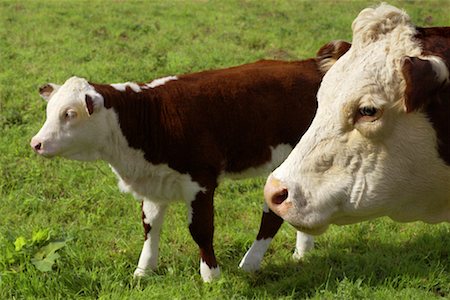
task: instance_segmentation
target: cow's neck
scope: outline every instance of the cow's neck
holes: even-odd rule
[[[450,119],[449,121],[450,113],[450,84],[447,89],[438,95],[438,97],[432,101],[427,108],[426,112],[429,119],[435,131],[438,140],[437,144],[439,155],[444,161],[450,170]]]
[[[441,167],[442,168],[436,168],[433,175],[431,175],[429,181],[434,185],[429,189],[429,193],[426,193],[420,201],[424,202],[429,203],[429,207],[437,210],[434,214],[429,217],[436,217],[436,220],[430,220],[431,223],[435,223],[432,221],[440,222],[445,221],[450,222],[450,167],[448,164]],[[431,201],[428,199],[434,199]]]
[[[413,190],[403,189],[401,197],[392,199],[399,202],[396,203],[397,209],[388,211],[387,215],[396,221],[404,222],[421,221],[428,223],[450,222],[450,167],[441,164],[433,167],[433,172],[430,172],[421,177],[416,177],[420,182],[417,183],[417,187]]]
[[[437,197],[430,197],[429,195],[425,195],[424,199],[421,201],[429,201],[428,199],[432,198],[434,202],[430,204],[431,207],[438,208],[434,215],[430,215],[430,217],[435,219],[428,220],[428,222],[433,223],[445,221],[450,223],[450,167],[447,167],[447,172],[440,184],[436,184],[435,189]],[[442,205],[437,204],[442,202]]]
[[[449,119],[450,113],[450,84],[447,84],[447,88],[443,89],[433,103],[431,103],[427,109],[427,114],[436,131],[438,140],[439,140],[438,147],[439,154],[449,167],[450,165],[450,123]],[[437,55],[446,61],[447,66],[450,66],[450,31],[448,27],[440,27],[422,28],[418,27],[416,37],[419,40],[423,50],[423,55]]]

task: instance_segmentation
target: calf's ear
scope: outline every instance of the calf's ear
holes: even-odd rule
[[[316,55],[316,59],[318,63],[320,72],[321,71],[324,75],[338,59],[348,51],[352,44],[342,40],[336,40],[328,43],[321,47],[318,51]]]
[[[86,110],[89,116],[93,114],[95,112],[103,105],[103,99],[100,95],[92,94],[94,95],[86,94],[85,96],[85,100]]]
[[[439,91],[444,85],[448,84],[448,70],[442,59],[435,57],[430,57],[430,59],[422,59],[415,57],[405,57],[403,60],[402,71],[406,84],[404,105],[407,113],[414,111],[419,110],[427,106],[438,95]]]
[[[50,99],[56,92],[60,87],[60,86],[53,83],[47,83],[39,88],[39,93],[42,98],[47,101],[51,100]]]

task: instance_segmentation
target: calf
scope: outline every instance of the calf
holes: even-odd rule
[[[220,180],[225,177],[242,178],[270,172],[285,159],[308,126],[316,109],[315,96],[323,74],[334,61],[348,49],[348,43],[338,41],[326,45],[318,52],[318,58],[295,62],[263,61],[231,68],[163,78],[148,83],[94,84],[82,78],[72,77],[61,86],[48,84],[40,89],[40,95],[48,101],[46,122],[31,142],[32,148],[39,154],[46,157],[60,156],[78,160],[106,160],[118,177],[120,190],[131,193],[142,202],[142,217],[145,235],[145,240],[135,275],[143,275],[147,269],[156,269],[158,252],[159,234],[167,206],[173,201],[180,200],[185,201],[188,207],[189,230],[200,250],[200,272],[204,281],[209,282],[220,274],[213,248],[213,194]],[[256,240],[240,264],[243,269],[250,271],[258,269],[263,256],[272,238],[282,224],[282,220],[265,207],[263,214],[260,229]],[[310,237],[299,234],[297,253],[301,253],[304,247],[311,244]]]
[[[450,93],[449,77],[450,55],[450,27],[422,28],[414,26],[406,13],[392,6],[383,4],[378,7],[363,10],[353,23],[353,39],[351,48],[333,65],[324,77],[318,92],[318,110],[310,127],[287,159],[268,178],[265,188],[266,201],[272,210],[299,230],[312,234],[319,234],[325,231],[329,224],[347,224],[385,215],[402,222],[419,220],[430,223],[450,221]]]

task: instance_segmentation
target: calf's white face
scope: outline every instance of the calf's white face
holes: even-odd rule
[[[450,188],[448,183],[450,171],[438,154],[436,133],[426,115],[419,111],[407,113],[405,105],[405,93],[406,83],[403,75],[405,65],[412,64],[410,57],[421,56],[421,46],[412,38],[415,30],[405,13],[386,4],[377,8],[363,10],[353,24],[353,38],[352,47],[325,75],[318,93],[318,110],[310,127],[285,162],[270,175],[265,188],[266,201],[271,209],[299,230],[314,234],[322,233],[329,224],[347,224],[385,215],[400,221],[424,220],[430,223],[449,219]],[[440,83],[448,79],[448,72],[443,61],[435,57],[421,57],[433,70],[431,75]]]
[[[103,106],[103,99],[85,79],[73,77],[65,82],[62,86],[51,84],[41,88],[41,96],[48,101],[46,113],[47,118],[43,126],[37,134],[31,139],[31,145],[37,153],[46,157],[60,156],[71,159],[84,160],[93,160],[98,158],[101,142],[105,137],[105,123],[102,119],[101,107]]]

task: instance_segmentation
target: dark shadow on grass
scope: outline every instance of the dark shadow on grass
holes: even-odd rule
[[[401,244],[378,242],[370,241],[370,246],[356,238],[333,244],[329,249],[321,249],[320,254],[312,252],[301,262],[290,261],[280,265],[267,264],[260,273],[254,275],[242,274],[244,280],[248,280],[249,288],[243,294],[250,297],[254,294],[254,289],[264,289],[267,294],[274,297],[291,296],[298,298],[313,297],[317,292],[325,290],[334,294],[338,291],[339,283],[344,280],[370,288],[384,287],[399,290],[406,287],[419,289],[432,293],[438,297],[450,297],[450,286],[448,282],[450,267],[450,236],[445,228],[439,231],[418,236]]]

